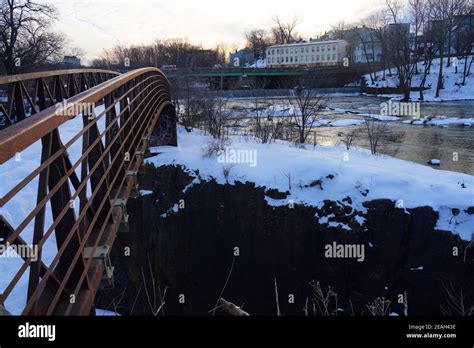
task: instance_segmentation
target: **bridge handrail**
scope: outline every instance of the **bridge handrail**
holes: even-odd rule
[[[40,78],[45,78],[59,76],[75,74],[90,73],[97,73],[115,75],[121,75],[118,72],[109,70],[99,69],[66,69],[62,70],[58,70],[39,72],[19,74],[15,75],[10,75],[0,76],[0,85],[6,84],[23,81],[34,80]]]
[[[3,129],[21,121],[52,105],[59,103],[79,93],[84,91],[120,74],[114,71],[97,69],[68,69],[62,70],[29,73],[16,75],[0,76],[0,87],[3,93],[0,103],[0,129]]]
[[[0,165],[38,140],[75,116],[71,117],[67,115],[67,110],[71,109],[80,104],[95,103],[108,94],[140,75],[150,72],[158,72],[169,83],[168,79],[161,70],[154,68],[142,68],[125,74],[119,75],[113,79],[105,82],[100,85],[85,91],[67,100],[68,107],[63,114],[58,113],[58,109],[53,106],[34,115],[29,117],[20,123],[17,123],[1,131],[0,132]]]

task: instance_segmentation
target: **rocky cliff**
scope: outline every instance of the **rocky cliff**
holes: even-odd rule
[[[350,196],[342,201],[326,201],[322,208],[295,205],[269,206],[266,199],[285,200],[287,194],[257,187],[252,183],[238,183],[234,185],[220,185],[213,181],[190,184],[199,177],[199,172],[191,173],[182,168],[169,166],[157,168],[147,165],[140,173],[141,189],[151,191],[129,202],[130,232],[118,235],[112,259],[115,269],[115,290],[100,292],[98,307],[113,309],[113,302],[121,314],[147,315],[158,311],[160,303],[164,301],[164,315],[206,315],[215,305],[225,285],[222,297],[238,305],[244,304],[244,309],[252,315],[276,315],[275,278],[277,283],[280,312],[286,315],[304,315],[303,308],[311,308],[315,296],[311,281],[319,281],[325,294],[330,286],[337,295],[337,303],[332,304],[340,315],[370,315],[367,304],[381,297],[391,301],[389,312],[402,315],[405,307],[400,299],[408,300],[408,315],[441,315],[441,305],[445,305],[448,299],[445,287],[464,290],[467,302],[474,303],[472,293],[474,274],[470,249],[465,241],[450,233],[436,230],[437,213],[430,207],[421,207],[414,209],[397,209],[393,201],[385,200],[365,202],[366,213],[352,210]],[[327,258],[326,247],[335,243],[339,245],[364,245],[364,262],[353,258]],[[336,226],[330,222],[340,222],[351,227],[351,232]]]

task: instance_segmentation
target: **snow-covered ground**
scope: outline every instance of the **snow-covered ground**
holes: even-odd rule
[[[267,68],[267,63],[266,59],[258,59],[258,60],[254,62],[254,63],[247,66],[249,68]]]
[[[101,309],[96,309],[96,316],[119,316],[121,315],[113,311]]]
[[[458,69],[457,75],[454,60],[450,67],[446,67],[447,59],[444,59],[443,76],[444,88],[440,93],[440,97],[436,99],[436,88],[438,81],[440,59],[435,59],[432,64],[430,72],[427,77],[425,87],[430,89],[424,91],[424,101],[441,101],[464,100],[474,100],[474,72],[471,68],[471,74],[467,76],[465,85],[462,86],[464,66],[464,59],[457,61]],[[387,87],[394,88],[399,86],[399,81],[394,67],[391,71],[393,76],[389,76],[387,69],[385,81],[383,78],[383,72],[377,72],[377,79],[372,83],[370,75],[365,75],[368,87],[377,88],[382,88]],[[423,77],[424,66],[423,63],[418,63],[418,68],[420,73],[414,76],[412,82],[412,87],[419,87]],[[419,100],[419,92],[411,92],[411,100]],[[469,65],[470,60],[467,61]]]
[[[368,151],[358,148],[346,151],[345,147],[314,147],[300,148],[282,141],[270,144],[262,144],[249,137],[231,137],[232,144],[226,153],[235,154],[234,158],[227,156],[223,159],[219,157],[203,158],[203,150],[210,139],[198,130],[188,133],[180,128],[179,133],[179,147],[159,147],[151,150],[159,155],[147,160],[156,166],[167,165],[182,165],[192,173],[197,169],[202,180],[216,179],[219,184],[252,181],[258,186],[291,193],[286,200],[275,200],[268,197],[267,202],[272,205],[279,206],[287,205],[291,199],[296,203],[321,207],[325,200],[341,200],[349,196],[353,199],[352,207],[360,211],[366,211],[361,203],[377,199],[391,199],[404,208],[430,206],[440,213],[439,227],[460,235],[463,239],[470,240],[474,225],[474,215],[468,215],[464,210],[474,206],[474,176],[446,171],[441,171],[425,166],[381,155],[374,156]],[[319,186],[304,188],[321,179],[322,191]],[[453,208],[459,209],[461,213],[453,218],[452,213]],[[245,154],[249,160],[253,155],[255,162],[245,161]],[[230,170],[230,175],[226,178],[226,169]],[[201,180],[195,179],[194,185]],[[238,163],[239,155],[242,162]]]

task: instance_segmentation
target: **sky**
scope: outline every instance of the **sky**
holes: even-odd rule
[[[225,42],[229,47],[240,46],[245,43],[244,32],[254,28],[270,28],[272,24],[272,17],[278,15],[283,19],[291,19],[295,14],[303,19],[297,30],[306,38],[313,37],[329,29],[332,24],[340,21],[355,22],[380,5],[381,0],[252,0],[228,0],[224,1],[210,0],[44,0],[57,7],[59,19],[53,28],[67,35],[70,47],[81,47],[86,54],[85,58],[90,60],[117,44],[141,44],[150,43],[157,39],[182,38],[210,49],[218,43]]]

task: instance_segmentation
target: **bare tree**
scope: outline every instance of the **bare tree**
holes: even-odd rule
[[[313,289],[313,296],[312,303],[313,315],[330,316],[338,316],[338,296],[336,292],[329,285],[327,293],[325,293],[320,286],[320,282],[315,282],[313,279],[309,284]],[[331,308],[334,307],[334,309]]]
[[[412,79],[416,69],[417,62],[412,59],[413,52],[416,52],[416,48],[414,47],[410,38],[410,24],[405,22],[404,11],[404,6],[402,0],[385,0],[387,9],[390,15],[391,23],[388,28],[388,43],[387,47],[389,54],[389,60],[396,68],[399,81],[399,86],[402,90],[404,96],[403,101],[409,101],[410,97]]]
[[[284,44],[296,41],[299,36],[296,30],[297,27],[302,21],[301,17],[295,15],[291,20],[284,22],[278,15],[273,18],[275,25],[272,29],[272,33],[273,37],[275,43],[280,44]]]
[[[106,51],[97,59],[93,61],[93,66],[107,66],[123,70],[124,68],[131,69],[153,66],[158,67],[171,64],[181,68],[213,67],[217,64],[225,64],[227,54],[228,50],[225,44],[221,43],[211,50],[205,49],[200,45],[196,45],[182,39],[169,39],[167,40],[157,40],[153,43],[148,45],[128,45],[118,44],[111,49]],[[126,60],[128,64],[125,66]]]
[[[356,37],[353,40],[353,42],[359,42],[363,52],[367,66],[369,67],[369,76],[373,84],[376,78],[376,73],[371,71],[370,67],[374,65],[376,57],[376,51],[375,51],[377,44],[381,42],[378,37],[376,29],[368,28],[365,24],[361,27],[353,29]]]
[[[420,81],[419,90],[420,95],[419,99],[424,101],[424,92],[428,75],[430,74],[433,61],[436,57],[439,51],[439,46],[435,44],[440,33],[438,33],[439,27],[429,22],[430,10],[429,3],[425,0],[410,0],[410,5],[413,16],[419,18],[419,20],[423,29],[423,39],[418,47],[417,56],[421,59],[423,63],[422,77]]]
[[[452,283],[449,287],[445,284],[442,284],[448,297],[447,303],[445,305],[441,305],[441,311],[443,315],[448,316],[474,316],[474,304],[470,304],[466,303],[466,296],[462,288],[457,291]]]
[[[390,21],[390,15],[389,11],[385,8],[383,8],[374,12],[362,21],[362,24],[374,31],[376,39],[381,43],[382,55],[382,67],[383,75],[382,77],[385,81],[386,73],[387,69],[390,77],[391,75],[391,68],[389,56],[388,51],[389,42],[388,41],[388,34],[386,29]],[[375,79],[376,77],[375,73],[374,75]]]
[[[69,49],[68,52],[69,55],[74,56],[79,58],[83,58],[85,56],[85,52],[82,48],[78,47],[73,47]]]
[[[196,128],[200,126],[202,121],[205,108],[205,99],[203,99],[201,94],[206,91],[201,91],[201,80],[190,77],[182,77],[173,79],[171,84],[172,88],[172,93],[175,105],[178,112],[178,117],[179,123],[183,125],[187,132],[191,132],[193,128]]]
[[[248,84],[252,90],[252,126],[252,130],[255,137],[263,143],[270,143],[279,137],[281,137],[285,122],[280,118],[275,116],[275,105],[268,106],[267,102],[262,99],[260,92],[264,86],[264,82],[256,78],[248,81]]]
[[[447,66],[451,65],[451,58],[452,38],[455,27],[455,17],[466,13],[468,6],[469,0],[429,0],[430,12],[431,13],[430,17],[431,23],[436,26],[437,39],[435,43],[437,45],[440,57],[440,63],[438,75],[438,80],[436,90],[436,97],[440,97],[440,91],[444,88],[443,79],[443,72],[445,53],[447,56]]]
[[[292,114],[289,115],[292,123],[291,125],[296,128],[298,136],[297,143],[304,144],[315,126],[319,114],[325,107],[325,97],[318,93],[316,89],[304,87],[300,84],[294,90],[295,94],[294,97],[289,97],[288,102],[291,107]]]
[[[201,94],[202,120],[205,130],[215,139],[222,139],[227,137],[226,129],[230,122],[232,113],[227,104],[227,100],[220,95],[216,96],[212,93]]]
[[[267,47],[272,44],[272,38],[266,30],[262,29],[253,29],[253,30],[246,32],[245,35],[247,43],[246,44],[246,48],[251,50],[255,53],[256,57],[264,57]]]
[[[474,6],[471,10],[466,6],[465,13],[466,16],[460,16],[460,23],[456,23],[456,29],[454,35],[454,47],[457,57],[464,57],[463,82],[460,84],[465,85],[466,83],[466,79],[470,72],[470,68],[473,62],[473,58],[471,54],[472,44],[474,41],[474,29],[473,31],[474,23]],[[456,63],[456,74],[458,65]],[[462,20],[467,17],[469,20]],[[471,59],[469,64],[469,58]]]
[[[382,122],[377,121],[369,117],[365,117],[365,124],[368,136],[371,151],[374,156],[378,153],[378,149],[382,142],[384,138],[388,135],[389,131],[387,125]]]
[[[65,43],[65,39],[62,35],[54,33],[50,30],[51,25],[56,19],[56,10],[52,5],[46,4],[39,1],[27,0],[3,0],[0,5],[0,60],[7,74],[15,74],[32,68],[37,65],[46,63],[54,58],[58,57]]]
[[[374,301],[367,304],[367,307],[372,316],[388,316],[390,311],[390,309],[391,301],[385,299],[385,298],[381,297],[380,299],[380,297],[374,300]]]
[[[334,39],[344,39],[346,31],[347,31],[348,27],[347,23],[343,20],[336,22],[335,24],[331,26],[331,29],[334,34]]]
[[[166,297],[167,287],[164,288],[162,292],[161,285],[155,281],[155,278],[153,269],[149,255],[147,255],[148,263],[148,269],[149,277],[147,277],[146,273],[143,267],[141,267],[141,271],[142,279],[146,297],[150,312],[154,316],[158,316],[160,311],[164,317],[164,309]]]
[[[358,129],[354,129],[354,130],[343,133],[341,133],[341,135],[343,138],[343,140],[341,141],[345,146],[347,150],[350,150],[352,146],[353,142],[357,135],[359,131]]]

